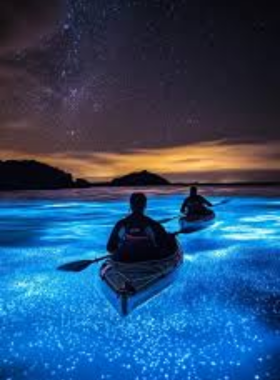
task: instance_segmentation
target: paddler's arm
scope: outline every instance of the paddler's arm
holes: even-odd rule
[[[188,198],[186,198],[182,204],[180,211],[182,214],[186,213],[186,209],[188,206],[187,207],[188,202]]]
[[[107,247],[107,251],[112,254],[114,254],[117,250],[119,246],[119,236],[120,226],[119,222],[118,222],[113,229],[110,236],[108,240]]]
[[[201,196],[201,201],[202,199],[203,204],[209,207],[213,207],[213,204],[210,202],[205,198]]]
[[[156,244],[158,247],[162,247],[166,246],[166,243],[168,239],[168,234],[164,227],[160,224],[154,221],[153,222],[152,228],[154,232],[154,236]]]

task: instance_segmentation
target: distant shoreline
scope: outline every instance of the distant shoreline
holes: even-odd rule
[[[12,189],[6,189],[0,188],[0,193],[11,193],[27,191],[35,192],[46,191],[52,191],[75,190],[87,189],[100,188],[109,188],[113,189],[122,188],[126,189],[141,188],[143,189],[148,188],[157,188],[161,189],[172,188],[181,188],[185,187],[188,188],[191,186],[196,186],[200,188],[214,187],[215,188],[233,187],[238,188],[251,188],[255,187],[270,188],[275,188],[280,187],[280,182],[243,182],[239,183],[172,183],[165,185],[137,185],[133,186],[129,185],[113,185],[109,183],[98,183],[90,185],[86,187],[73,187],[49,188],[44,188],[36,189],[32,188]]]
[[[196,186],[201,187],[266,187],[280,187],[280,181],[253,181],[247,182],[243,181],[235,182],[200,182],[195,181],[187,182],[171,182],[162,176],[145,170],[126,174],[122,176],[103,182],[91,182],[85,179],[79,178],[73,178],[72,174],[46,164],[32,160],[9,160],[7,161],[0,161],[0,192],[29,191],[66,190],[75,189],[98,188],[102,187],[111,188],[172,188]]]
[[[257,187],[275,187],[280,186],[280,182],[244,182],[222,183],[196,183],[171,183],[163,185],[143,185],[139,184],[134,186],[135,185],[113,185],[110,182],[106,183],[95,183],[88,187],[113,187],[111,188],[119,187],[123,187],[127,188],[134,187],[159,187],[163,188],[168,187],[188,187],[192,186],[203,187],[235,187],[233,186],[240,187],[244,187],[248,186]]]

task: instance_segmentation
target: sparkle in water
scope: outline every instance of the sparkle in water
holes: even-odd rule
[[[184,267],[177,281],[165,291],[124,318],[120,317],[107,301],[99,287],[98,266],[92,266],[79,273],[60,272],[55,269],[61,264],[81,259],[93,258],[104,254],[106,240],[114,223],[127,212],[126,198],[116,191],[84,190],[80,194],[63,192],[36,195],[20,194],[0,201],[1,228],[0,233],[0,286],[1,290],[0,303],[0,379],[44,379],[139,379],[242,380],[279,379],[280,329],[280,246],[279,234],[280,220],[280,202],[278,197],[233,196],[230,202],[217,208],[217,220],[212,226],[200,232],[179,236],[185,255]],[[176,215],[183,196],[179,191],[158,193],[150,191],[149,214],[158,219]],[[179,228],[174,220],[166,226],[171,232]],[[214,203],[220,200],[222,196],[212,196]]]

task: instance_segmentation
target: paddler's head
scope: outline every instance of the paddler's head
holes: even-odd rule
[[[140,193],[133,193],[130,198],[130,203],[131,211],[134,213],[138,213],[143,214],[145,210],[147,203],[147,198],[145,195],[145,194],[138,192]]]
[[[191,186],[190,189],[190,196],[196,196],[197,194],[197,187],[195,186]]]

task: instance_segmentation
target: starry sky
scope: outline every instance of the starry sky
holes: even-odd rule
[[[165,175],[168,179],[204,181],[280,180],[280,92],[279,11],[273,2],[174,0],[40,0],[2,0],[0,6],[0,159],[36,159],[72,172],[75,177],[82,177],[92,180],[103,180],[132,171],[146,169]]]

